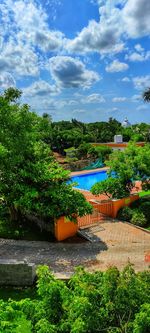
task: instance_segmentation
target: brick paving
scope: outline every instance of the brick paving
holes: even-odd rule
[[[141,271],[147,269],[150,265],[150,234],[127,224],[120,222],[113,222],[108,219],[108,221],[100,223],[91,227],[90,231],[96,236],[99,237],[100,242],[92,243],[85,241],[82,242],[78,237],[65,242],[57,243],[33,241],[8,240],[0,239],[0,259],[11,259],[26,260],[30,263],[41,264],[48,264],[54,273],[60,277],[69,277],[73,272],[75,267],[79,265],[85,266],[89,271],[104,270],[108,268],[109,266],[114,265],[121,269],[126,265],[129,260],[132,264],[133,262],[136,271]]]
[[[101,223],[100,226],[100,231],[96,228],[94,226],[90,228],[90,232],[93,232],[93,234],[101,239],[105,243],[107,247],[107,251],[102,252],[104,253],[97,254],[97,259],[99,263],[97,263],[99,269],[104,270],[108,267],[114,265],[121,269],[129,262],[133,263],[136,271],[141,271],[150,268],[150,233],[147,233],[133,226],[126,223],[120,222],[114,222],[110,221],[110,222]],[[89,268],[95,270],[94,265]],[[101,227],[103,227],[103,230],[101,230]]]

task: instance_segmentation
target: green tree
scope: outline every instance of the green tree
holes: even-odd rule
[[[102,193],[109,193],[114,197],[118,197],[118,196],[122,197],[128,195],[131,191],[135,184],[135,180],[140,180],[143,188],[146,190],[149,189],[150,167],[150,147],[148,144],[143,147],[139,147],[132,143],[130,143],[127,148],[123,151],[114,151],[111,155],[110,153],[109,159],[106,163],[107,166],[109,166],[108,179],[99,183],[94,185],[92,189],[93,193],[97,194]],[[117,178],[113,179],[112,175],[114,172]]]
[[[15,90],[11,91],[11,97],[13,94],[13,104],[11,98],[5,97],[8,96],[7,90],[0,98],[0,126],[1,130],[0,135],[0,175],[1,179],[0,186],[0,195],[6,203],[12,219],[18,219],[19,212],[26,214],[33,214],[49,220],[62,215],[70,217],[77,214],[82,215],[91,212],[91,206],[84,198],[82,194],[72,189],[72,186],[65,183],[69,178],[69,173],[61,168],[54,160],[50,148],[45,142],[45,132],[49,125],[47,120],[30,111],[29,106],[25,105],[20,105],[16,103],[18,94]]]
[[[128,195],[129,194],[128,187],[127,189],[123,186],[125,185],[121,183],[120,179],[116,178],[115,178],[110,177],[105,180],[97,183],[93,185],[91,190],[92,194],[98,195],[100,194],[104,194],[110,198],[116,199],[118,198],[122,198]]]
[[[150,280],[150,271],[136,273],[130,263],[120,273],[116,267],[111,267],[104,272],[89,273],[81,267],[77,268],[75,274],[66,283],[55,278],[47,266],[39,267],[37,272],[38,276],[37,285],[37,296],[35,300],[25,299],[18,301],[11,301],[10,299],[6,302],[0,301],[0,332],[5,333],[13,333],[17,332],[30,333],[93,333],[97,332],[116,333],[148,333],[150,328],[150,290],[149,286]]]
[[[150,304],[145,304],[143,305],[142,305],[139,313],[137,313],[133,324],[133,333],[146,333],[150,332]]]

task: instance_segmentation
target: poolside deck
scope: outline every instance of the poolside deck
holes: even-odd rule
[[[85,174],[88,174],[94,172],[106,171],[110,168],[106,167],[101,168],[93,169],[89,170],[85,170],[79,171],[71,172],[71,176],[77,176]]]

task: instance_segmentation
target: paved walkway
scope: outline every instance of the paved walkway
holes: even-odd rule
[[[58,243],[28,241],[17,241],[0,239],[0,259],[15,259],[22,260],[26,259],[28,262],[32,262],[36,264],[48,264],[55,273],[59,276],[68,276],[73,273],[75,266],[82,265],[86,267],[89,271],[104,270],[111,265],[115,265],[121,270],[127,263],[129,259],[134,264],[136,271],[148,269],[150,262],[150,234],[146,233],[127,224],[120,222],[104,222],[92,227],[91,230],[96,236],[100,238],[100,242],[96,243],[91,243],[86,241],[80,242],[77,237],[75,240]]]

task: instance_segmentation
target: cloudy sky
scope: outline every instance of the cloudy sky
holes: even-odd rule
[[[10,86],[15,86],[23,91],[23,102],[30,104],[33,110],[40,114],[46,112],[52,115],[53,120],[68,120],[74,118],[87,122],[101,121],[113,117],[122,121],[126,115],[131,123],[142,122],[150,122],[150,104],[146,104],[142,101],[141,96],[144,89],[150,86],[150,0],[0,0],[0,91]]]

